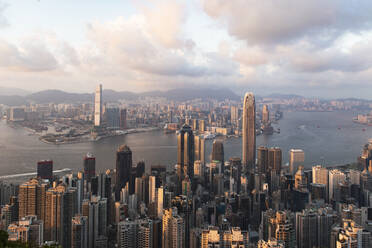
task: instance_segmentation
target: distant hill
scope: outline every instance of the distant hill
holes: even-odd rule
[[[103,98],[105,102],[116,102],[120,100],[134,100],[140,97],[163,97],[169,99],[169,100],[180,101],[190,100],[200,98],[205,99],[209,98],[213,99],[222,100],[227,99],[240,101],[240,97],[230,90],[228,89],[196,89],[189,88],[185,89],[176,89],[165,91],[156,91],[141,93],[134,93],[125,91],[121,92],[108,89],[103,91]],[[36,103],[40,104],[47,103],[69,103],[94,102],[94,93],[70,93],[59,90],[46,90],[22,96],[17,95],[9,96],[0,96],[0,104],[3,104],[11,106],[21,105],[29,103]]]
[[[0,97],[5,96],[25,96],[31,93],[31,92],[24,90],[16,88],[6,87],[0,87]]]

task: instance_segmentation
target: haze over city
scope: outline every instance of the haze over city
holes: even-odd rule
[[[334,98],[349,97],[371,98],[369,92],[372,88],[371,78],[372,26],[372,2],[367,0],[355,1],[342,0],[316,1],[271,0],[263,2],[254,0],[239,1],[206,0],[176,1],[160,0],[100,1],[78,2],[70,0],[62,1],[14,1],[0,0],[0,87],[15,87],[33,92],[48,89],[57,89],[72,92],[91,92],[97,83],[103,82],[108,89],[138,92],[190,87],[212,88],[228,88],[241,95],[248,90],[261,95],[273,93],[286,93]]]

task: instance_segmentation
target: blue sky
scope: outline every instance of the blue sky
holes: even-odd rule
[[[69,0],[0,0],[0,87],[15,87],[33,91],[53,88],[75,92],[92,92],[96,84],[103,83],[104,87],[118,90],[145,91],[187,87],[227,87],[238,93],[248,90],[263,94],[277,92],[326,97],[370,97],[367,91],[372,90],[372,60],[369,55],[372,51],[372,2],[366,0],[354,1],[347,0],[307,1],[284,0],[280,1],[238,0],[114,0],[110,1],[94,0],[73,1]]]

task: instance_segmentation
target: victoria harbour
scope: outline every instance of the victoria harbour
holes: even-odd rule
[[[152,165],[165,165],[171,168],[177,163],[177,138],[175,133],[165,134],[162,130],[129,134],[122,136],[110,137],[98,141],[74,144],[52,145],[39,141],[38,136],[30,135],[28,131],[23,128],[14,128],[1,121],[0,126],[0,171],[1,175],[31,172],[35,170],[37,161],[44,159],[53,159],[55,169],[69,168],[76,172],[82,169],[83,158],[86,153],[91,152],[96,156],[97,164],[97,171],[104,171],[115,167],[115,152],[121,144],[126,144],[132,148],[134,162],[144,160],[147,168]],[[280,146],[283,151],[283,164],[288,163],[288,151],[293,148],[303,149],[306,153],[304,165],[306,169],[318,164],[326,166],[341,165],[355,162],[361,151],[362,147],[372,135],[372,127],[364,127],[351,121],[354,113],[350,112],[285,112],[284,116],[277,125],[282,132],[271,135],[257,135],[257,147],[262,145],[269,146]],[[225,158],[241,156],[241,138],[224,138]],[[208,162],[213,140],[206,140],[206,157]]]

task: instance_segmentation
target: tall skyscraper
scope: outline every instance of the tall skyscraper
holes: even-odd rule
[[[102,122],[102,84],[99,84],[96,89],[95,94],[95,98],[94,115],[94,125],[97,126],[101,126]]]
[[[302,211],[304,212],[297,212],[296,215],[296,232],[297,246],[299,247],[308,248],[317,247],[318,236],[317,227],[317,215],[314,211],[306,210]]]
[[[191,127],[186,124],[181,128],[181,129],[178,134],[178,155],[177,153],[178,158],[177,161],[181,171],[179,171],[181,178],[187,174],[191,181],[193,180],[193,175],[194,157],[195,153],[194,148],[194,135],[192,130]]]
[[[338,169],[334,169],[334,170],[329,171],[329,200],[333,200],[331,199],[337,200],[339,196],[340,183],[344,183],[346,178],[345,174],[339,170]]]
[[[51,180],[53,177],[53,161],[51,160],[42,160],[37,163],[37,177],[43,179],[47,179]]]
[[[120,128],[122,129],[126,129],[127,127],[127,110],[125,109],[121,109],[120,112]]]
[[[268,105],[264,104],[266,105],[263,105],[262,114],[262,124],[266,125],[267,124],[269,123],[269,112]]]
[[[263,146],[260,146],[257,150],[257,168],[259,173],[266,173],[268,169],[268,148]]]
[[[195,161],[198,160],[200,160],[204,165],[205,161],[205,139],[203,137],[199,136],[195,136],[194,138],[195,142]]]
[[[74,248],[88,248],[88,220],[86,216],[76,216],[72,218],[72,223],[71,242],[71,247]]]
[[[120,115],[119,108],[113,107],[109,108],[106,108],[105,111],[105,119],[107,128],[113,129],[117,129],[120,128]]]
[[[304,157],[305,155],[303,150],[299,149],[292,149],[289,151],[289,155],[290,159],[289,164],[290,174],[294,175],[294,173],[296,173],[299,165],[303,165],[304,161]]]
[[[19,186],[18,203],[19,201],[19,219],[29,215],[35,215],[41,220],[45,220],[45,202],[46,204],[45,196],[47,188],[47,184],[41,183],[36,179],[30,179],[29,181],[24,183]]]
[[[255,167],[256,150],[256,131],[255,127],[256,119],[256,115],[255,98],[253,93],[246,93],[244,97],[243,107],[242,130],[242,162],[246,169],[251,170]]]
[[[155,202],[156,192],[156,180],[155,176],[149,176],[149,203],[151,203]]]
[[[162,221],[163,225],[162,226],[162,238],[163,242],[162,247],[165,248],[170,248],[175,247],[180,248],[185,246],[185,226],[184,219],[180,216],[177,213],[177,208],[172,208],[170,209],[165,209],[163,214]]]
[[[231,120],[231,124],[236,125],[237,122],[239,118],[238,111],[239,110],[237,106],[231,106],[231,114],[230,118]]]
[[[269,169],[274,171],[278,174],[280,173],[282,164],[282,152],[280,148],[278,147],[272,147],[268,149],[268,167]]]
[[[222,167],[223,169],[224,161],[224,151],[223,142],[220,140],[214,140],[212,147],[212,161],[216,160],[222,163]],[[221,171],[220,173],[222,173]]]
[[[130,173],[132,166],[132,153],[130,149],[127,145],[123,145],[119,147],[119,148],[116,155],[116,177],[115,196],[116,200],[120,199],[120,193],[121,189],[125,187],[125,186],[129,181]]]
[[[84,158],[84,179],[90,182],[91,178],[95,176],[96,175],[95,166],[96,161],[94,155],[88,152]]]
[[[156,201],[157,215],[159,219],[161,219],[163,214],[163,210],[164,194],[164,190],[162,186],[156,189]]]

